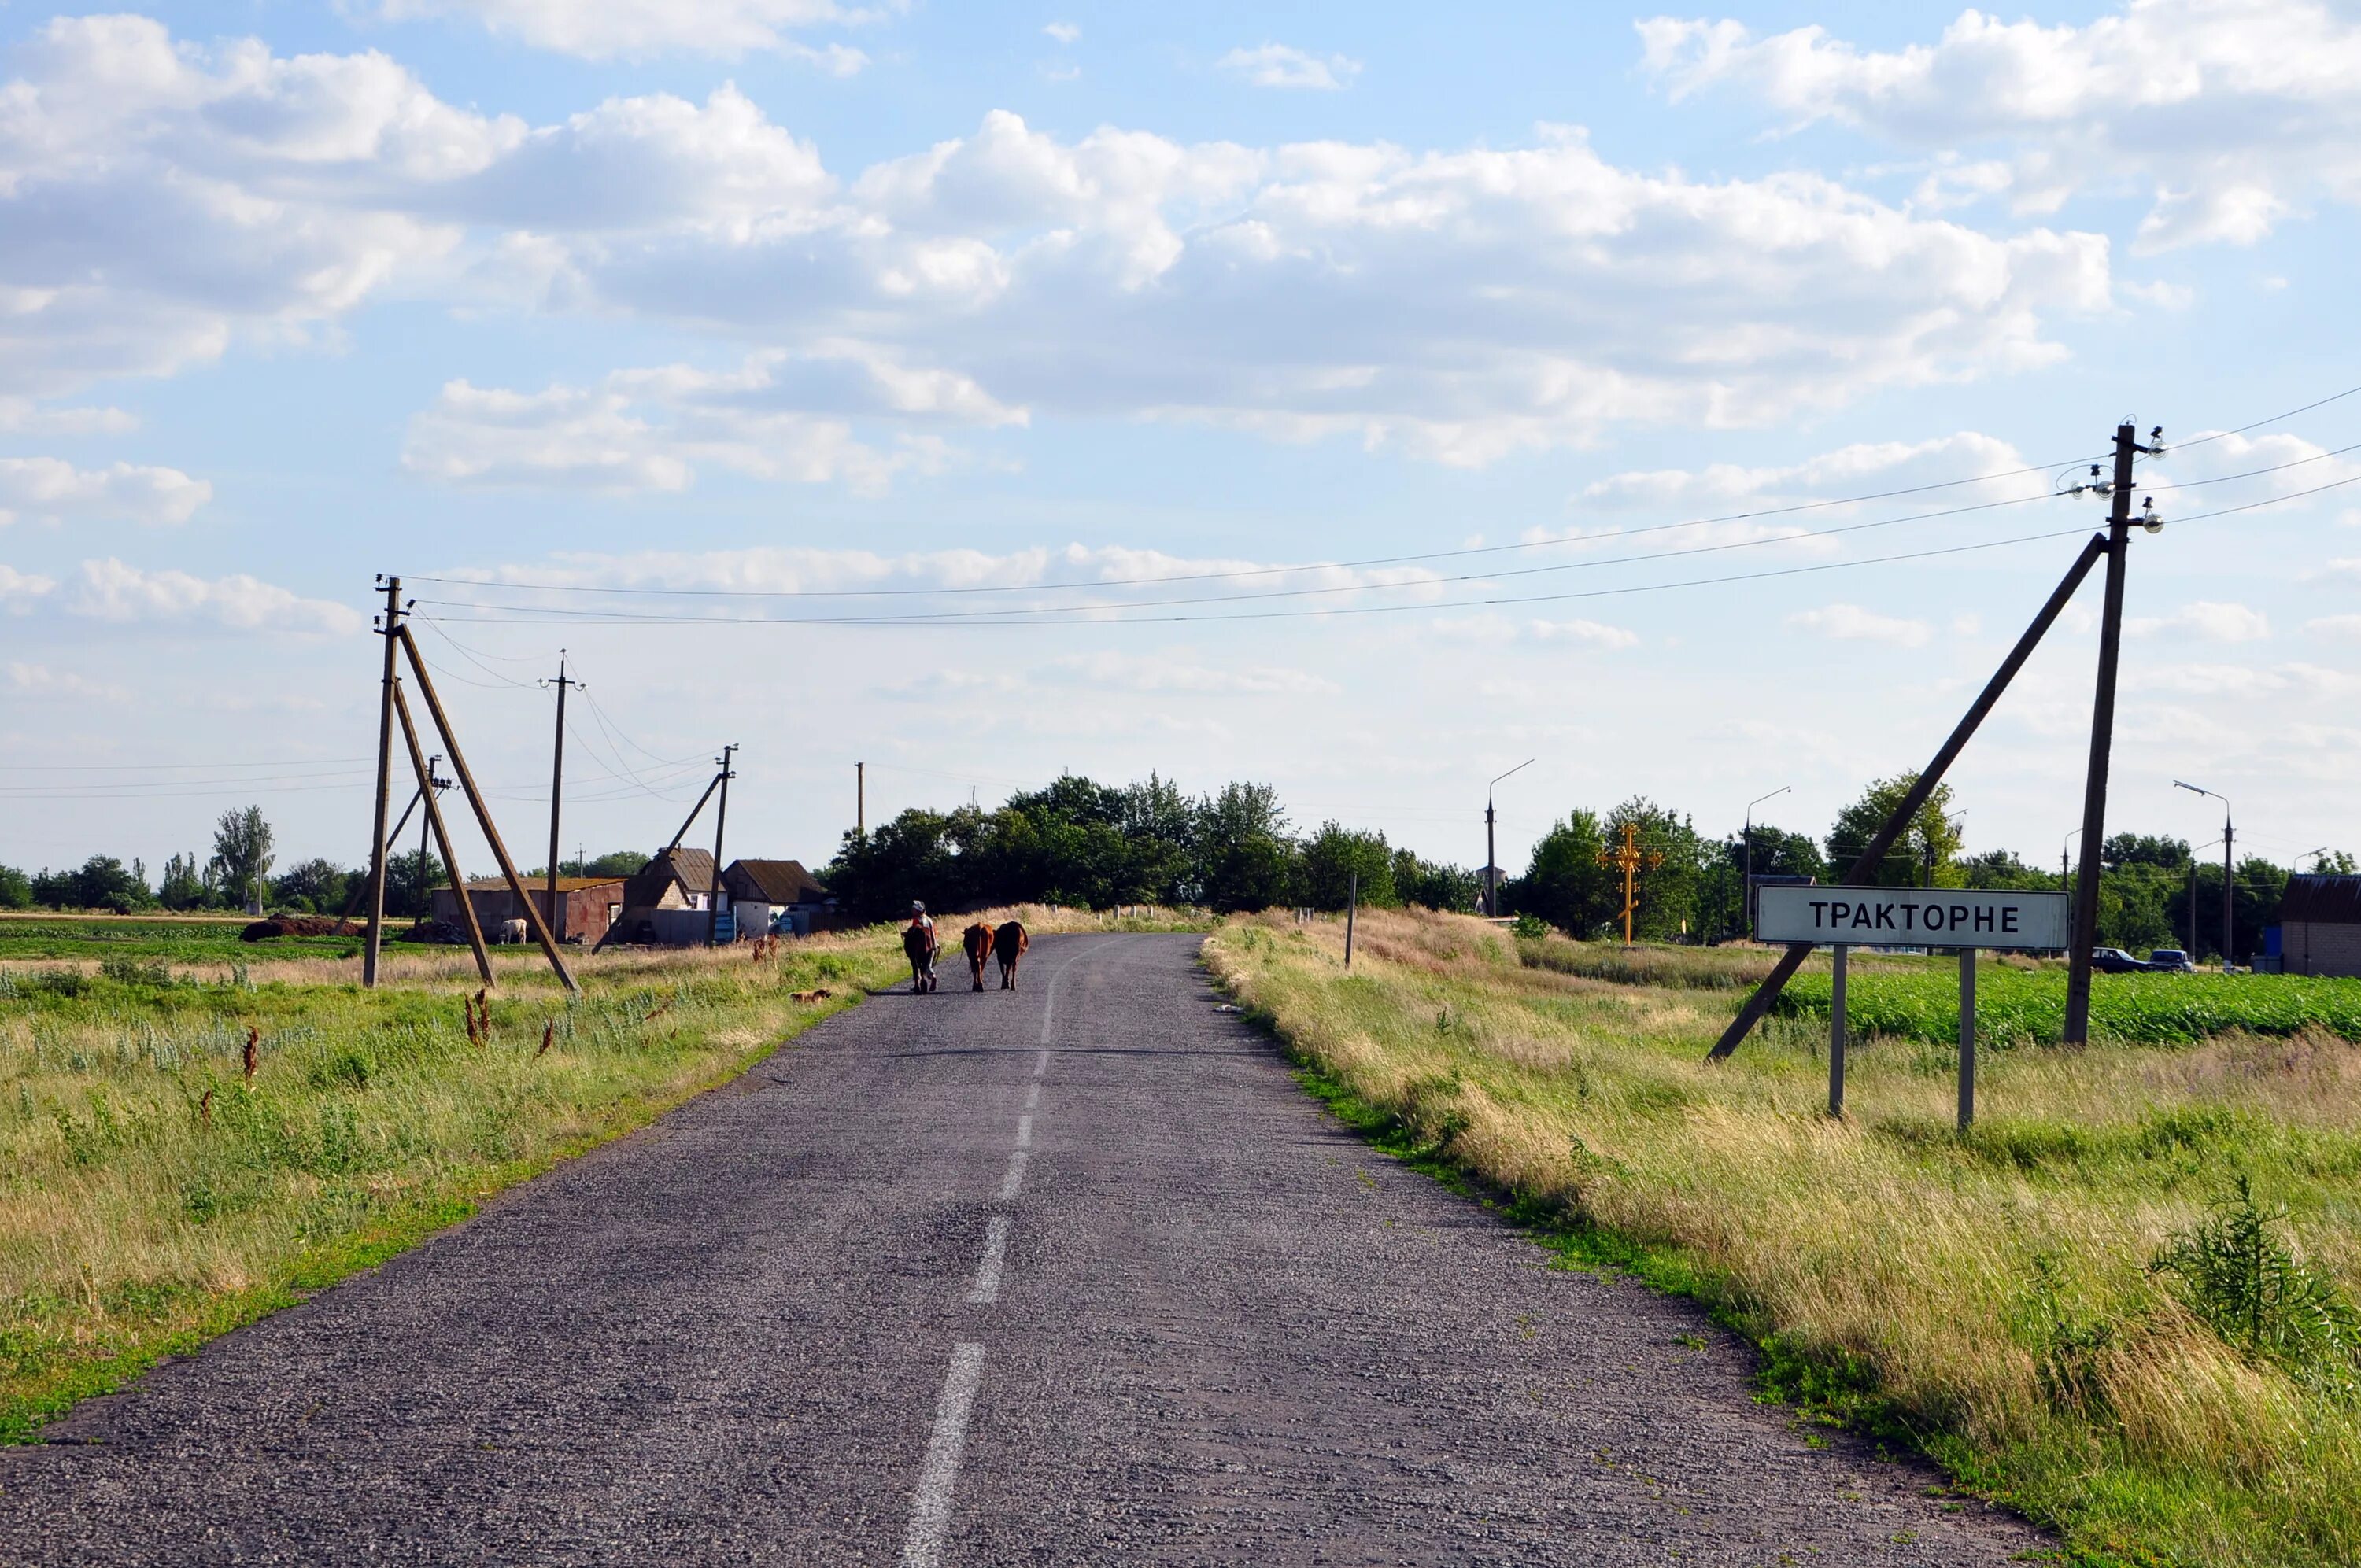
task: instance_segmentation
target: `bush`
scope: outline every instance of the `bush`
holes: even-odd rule
[[[2361,1391],[2361,1314],[2343,1299],[2329,1282],[2308,1266],[2280,1233],[2284,1211],[2263,1212],[2254,1201],[2249,1179],[2241,1173],[2211,1218],[2179,1234],[2149,1262],[2149,1274],[2170,1276],[2172,1291],[2185,1307],[2227,1344],[2305,1383],[2347,1392]]]

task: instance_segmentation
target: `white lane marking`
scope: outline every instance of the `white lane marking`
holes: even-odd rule
[[[994,1215],[989,1221],[983,1256],[967,1299],[968,1304],[994,1304],[996,1300],[1004,1266],[1006,1245],[1012,1223],[1008,1215]]]
[[[1038,1109],[1042,1086],[1037,1081],[1030,1087],[1024,1109],[1029,1112]]]
[[[1045,1048],[1038,1052],[1034,1074],[1038,1078],[1045,1073],[1049,1063],[1050,1052]]]
[[[939,1564],[962,1458],[966,1430],[979,1387],[984,1353],[981,1343],[958,1342],[940,1396],[935,1424],[919,1478],[901,1562],[905,1568],[935,1568]]]
[[[1019,1150],[1031,1147],[1033,1117],[1030,1113],[1020,1115],[1017,1125],[1016,1143]]]
[[[1004,1202],[1013,1201],[1017,1194],[1028,1157],[1027,1150],[1019,1149],[1010,1155],[1008,1167],[998,1194],[998,1201]]]

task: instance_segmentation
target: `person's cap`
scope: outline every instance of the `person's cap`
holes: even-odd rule
[[[914,913],[923,913],[925,907],[922,902],[914,900],[911,905],[911,908]]]

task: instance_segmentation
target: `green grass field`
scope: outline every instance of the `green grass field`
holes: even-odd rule
[[[103,960],[108,959],[163,959],[179,965],[246,963],[295,956],[326,958],[357,957],[362,944],[356,937],[282,938],[249,944],[239,938],[246,916],[160,918],[102,916],[44,916],[0,917],[0,966],[13,960]]]
[[[2091,1022],[2093,1039],[2188,1045],[2234,1031],[2282,1037],[2319,1029],[2350,1039],[2361,1039],[2361,980],[2297,976],[2197,974],[2093,975]],[[1848,975],[1847,1007],[1849,1032],[1940,1043],[1957,1040],[1959,1009],[1956,959],[1935,959],[1915,968],[1884,967]],[[1976,1011],[1980,1037],[1999,1044],[2053,1043],[2062,1038],[2066,977],[2061,966],[2027,970],[1986,962],[1979,967]],[[1826,1021],[1830,1008],[1831,977],[1823,970],[1793,980],[1775,1005],[1779,1015]]]
[[[1240,919],[1208,942],[1213,970],[1287,1041],[1314,1085],[1400,1150],[1500,1192],[1573,1266],[1619,1266],[1703,1301],[1763,1347],[1771,1390],[1934,1456],[1960,1484],[2057,1526],[2071,1559],[2083,1564],[2314,1568],[2361,1562],[2361,1068],[2347,982],[2129,975],[2103,987],[2119,1033],[2084,1050],[2032,1043],[1985,1058],[1977,1126],[1963,1138],[1953,1126],[1952,962],[1900,958],[1857,967],[1854,1012],[1894,1024],[1859,1038],[1849,1060],[1848,1119],[1827,1117],[1824,1018],[1774,1017],[1726,1064],[1703,1059],[1741,1001],[1733,977],[1766,969],[1773,954],[1555,945],[1547,964],[1506,933],[1464,917],[1362,912],[1352,974],[1342,971],[1340,925]],[[1984,997],[2030,1008],[2064,977],[1990,968],[1980,976]]]

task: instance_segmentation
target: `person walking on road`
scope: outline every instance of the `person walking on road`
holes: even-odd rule
[[[935,925],[922,902],[913,900],[911,906],[911,917],[903,936],[905,949],[912,967],[914,993],[931,992],[936,984],[934,963],[938,946]]]

